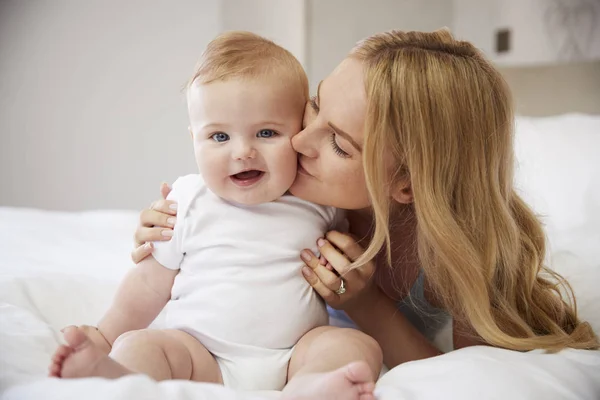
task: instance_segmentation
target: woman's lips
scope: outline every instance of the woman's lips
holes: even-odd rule
[[[313,177],[313,175],[311,174],[303,167],[301,162],[299,160],[298,163],[297,170],[299,174],[305,175],[311,177]]]

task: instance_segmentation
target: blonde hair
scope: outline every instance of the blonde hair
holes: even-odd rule
[[[265,38],[250,32],[238,31],[229,31],[219,35],[208,44],[199,61],[191,78],[186,85],[187,90],[195,83],[206,84],[217,81],[224,81],[230,79],[248,79],[273,78],[290,85],[292,89],[297,89],[302,95],[305,103],[308,98],[308,80],[306,74],[299,61],[287,50]]]
[[[499,347],[524,351],[538,348],[556,351],[566,347],[588,349],[598,348],[599,342],[589,324],[578,319],[572,290],[564,278],[544,267],[545,237],[541,225],[531,210],[516,193],[513,186],[513,113],[510,93],[502,77],[471,43],[455,40],[446,29],[430,33],[391,31],[372,36],[358,43],[349,55],[364,64],[367,105],[363,159],[367,185],[375,215],[374,237],[358,265],[372,259],[384,248],[391,266],[390,231],[391,188],[402,182],[410,182],[414,198],[414,211],[417,221],[417,244],[419,260],[429,283],[447,310],[457,319],[468,322],[486,343]],[[385,153],[391,153],[394,164],[391,168],[380,161]]]

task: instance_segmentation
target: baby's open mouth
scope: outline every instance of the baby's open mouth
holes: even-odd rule
[[[236,184],[240,186],[248,186],[252,185],[260,180],[264,174],[264,171],[254,170],[247,170],[249,171],[244,171],[230,176],[231,180]]]

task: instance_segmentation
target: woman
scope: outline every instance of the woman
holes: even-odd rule
[[[305,250],[301,255],[307,266],[302,270],[307,280],[331,307],[343,310],[365,332],[375,338],[383,350],[385,364],[390,368],[409,361],[441,354],[428,340],[452,316],[455,348],[481,344],[521,351],[536,349],[559,350],[564,348],[597,349],[600,343],[588,323],[578,320],[575,308],[562,299],[560,289],[571,294],[567,282],[544,267],[545,238],[540,223],[513,188],[513,113],[509,91],[500,75],[471,44],[454,40],[448,31],[429,33],[391,31],[375,35],[359,42],[346,59],[319,86],[318,93],[306,110],[305,129],[292,139],[299,156],[299,170],[290,192],[308,201],[348,209],[351,236],[332,231],[318,245],[329,266]],[[138,243],[169,239],[170,202],[162,200],[143,212],[136,236]],[[136,262],[151,254],[151,244],[137,248],[132,255]]]

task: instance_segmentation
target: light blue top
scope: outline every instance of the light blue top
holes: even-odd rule
[[[398,308],[404,315],[428,340],[432,341],[436,335],[447,323],[451,317],[446,311],[435,307],[428,302],[425,296],[424,285],[424,272],[421,270],[415,282],[411,288],[408,296],[397,303]],[[333,318],[335,326],[350,327],[357,328],[353,321],[347,316],[345,312],[328,307],[329,314]]]

